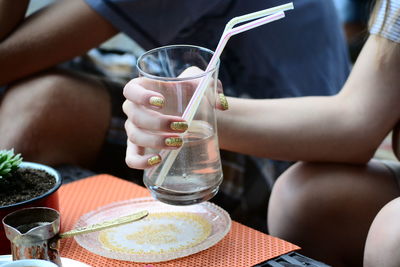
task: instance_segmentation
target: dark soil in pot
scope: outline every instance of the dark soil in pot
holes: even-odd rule
[[[0,207],[9,205],[32,199],[39,196],[44,194],[54,187],[56,181],[54,177],[43,170],[27,168],[19,168],[13,175],[13,176],[0,182]]]

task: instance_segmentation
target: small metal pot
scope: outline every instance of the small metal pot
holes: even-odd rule
[[[31,259],[39,259],[51,261],[57,265],[62,267],[59,253],[60,243],[60,239],[107,229],[139,220],[145,218],[149,214],[147,210],[140,211],[135,213],[74,229],[68,232],[60,233],[60,215],[58,211],[54,209],[45,207],[34,207],[19,210],[9,214],[3,218],[3,224],[6,236],[9,240],[11,244],[12,260]]]
[[[39,207],[22,209],[9,214],[3,218],[3,224],[7,238],[10,240],[12,256],[13,260],[29,259],[38,259],[47,260],[52,262],[59,266],[62,266],[59,251],[59,239],[58,235],[60,230],[60,216],[59,212],[51,208]]]

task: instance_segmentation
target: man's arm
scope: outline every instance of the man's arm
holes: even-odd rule
[[[49,6],[37,12],[26,19],[5,39],[0,44],[0,85],[7,84],[16,80],[45,69],[84,53],[90,49],[97,46],[118,32],[112,25],[93,10],[82,0],[63,0]]]
[[[229,110],[218,112],[218,131],[220,147],[227,150],[268,158],[286,160],[320,162],[365,163],[373,156],[376,149],[389,132],[394,128],[400,117],[399,103],[400,99],[400,45],[380,37],[371,36],[366,43],[344,87],[338,95],[321,97],[304,97],[280,99],[265,99],[261,100],[234,98],[228,98]],[[164,97],[159,93],[151,90],[153,85],[145,79],[137,78],[129,82],[124,88],[125,102],[122,108],[128,117],[125,127],[128,135],[128,143],[126,161],[131,168],[147,168],[149,155],[143,155],[144,148],[168,149],[164,142],[167,133],[171,133],[170,122],[181,122],[182,118],[156,112],[150,101],[151,97]]]
[[[24,18],[29,2],[29,0],[22,0],[14,1],[4,0],[0,0],[0,42],[9,34],[13,31]]]

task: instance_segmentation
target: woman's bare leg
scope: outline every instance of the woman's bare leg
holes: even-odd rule
[[[268,220],[269,229],[271,234],[294,243],[302,247],[302,253],[306,255],[334,266],[362,266],[364,246],[369,228],[376,214],[387,203],[400,195],[398,185],[390,171],[381,162],[372,161],[366,165],[325,164],[297,163],[286,171],[278,180],[272,191],[269,207]]]
[[[369,231],[364,254],[364,267],[374,267],[378,266],[387,267],[396,267],[400,266],[400,198],[396,198],[384,206],[375,218]]]

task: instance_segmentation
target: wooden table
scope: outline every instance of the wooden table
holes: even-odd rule
[[[218,243],[209,249],[200,252],[186,257],[170,261],[150,264],[129,262],[110,259],[94,254],[79,246],[73,238],[69,238],[61,240],[61,256],[77,260],[93,266],[142,266],[152,266],[156,267],[169,266],[189,267],[198,266],[211,266],[215,267],[220,266],[252,266],[256,264],[298,249],[299,247],[277,238],[265,234],[233,221],[230,232]],[[60,209],[62,221],[62,231],[66,231],[72,229],[79,218],[86,213],[112,202],[142,197],[151,196],[147,189],[130,182],[108,175],[98,175],[61,186],[60,191]]]

